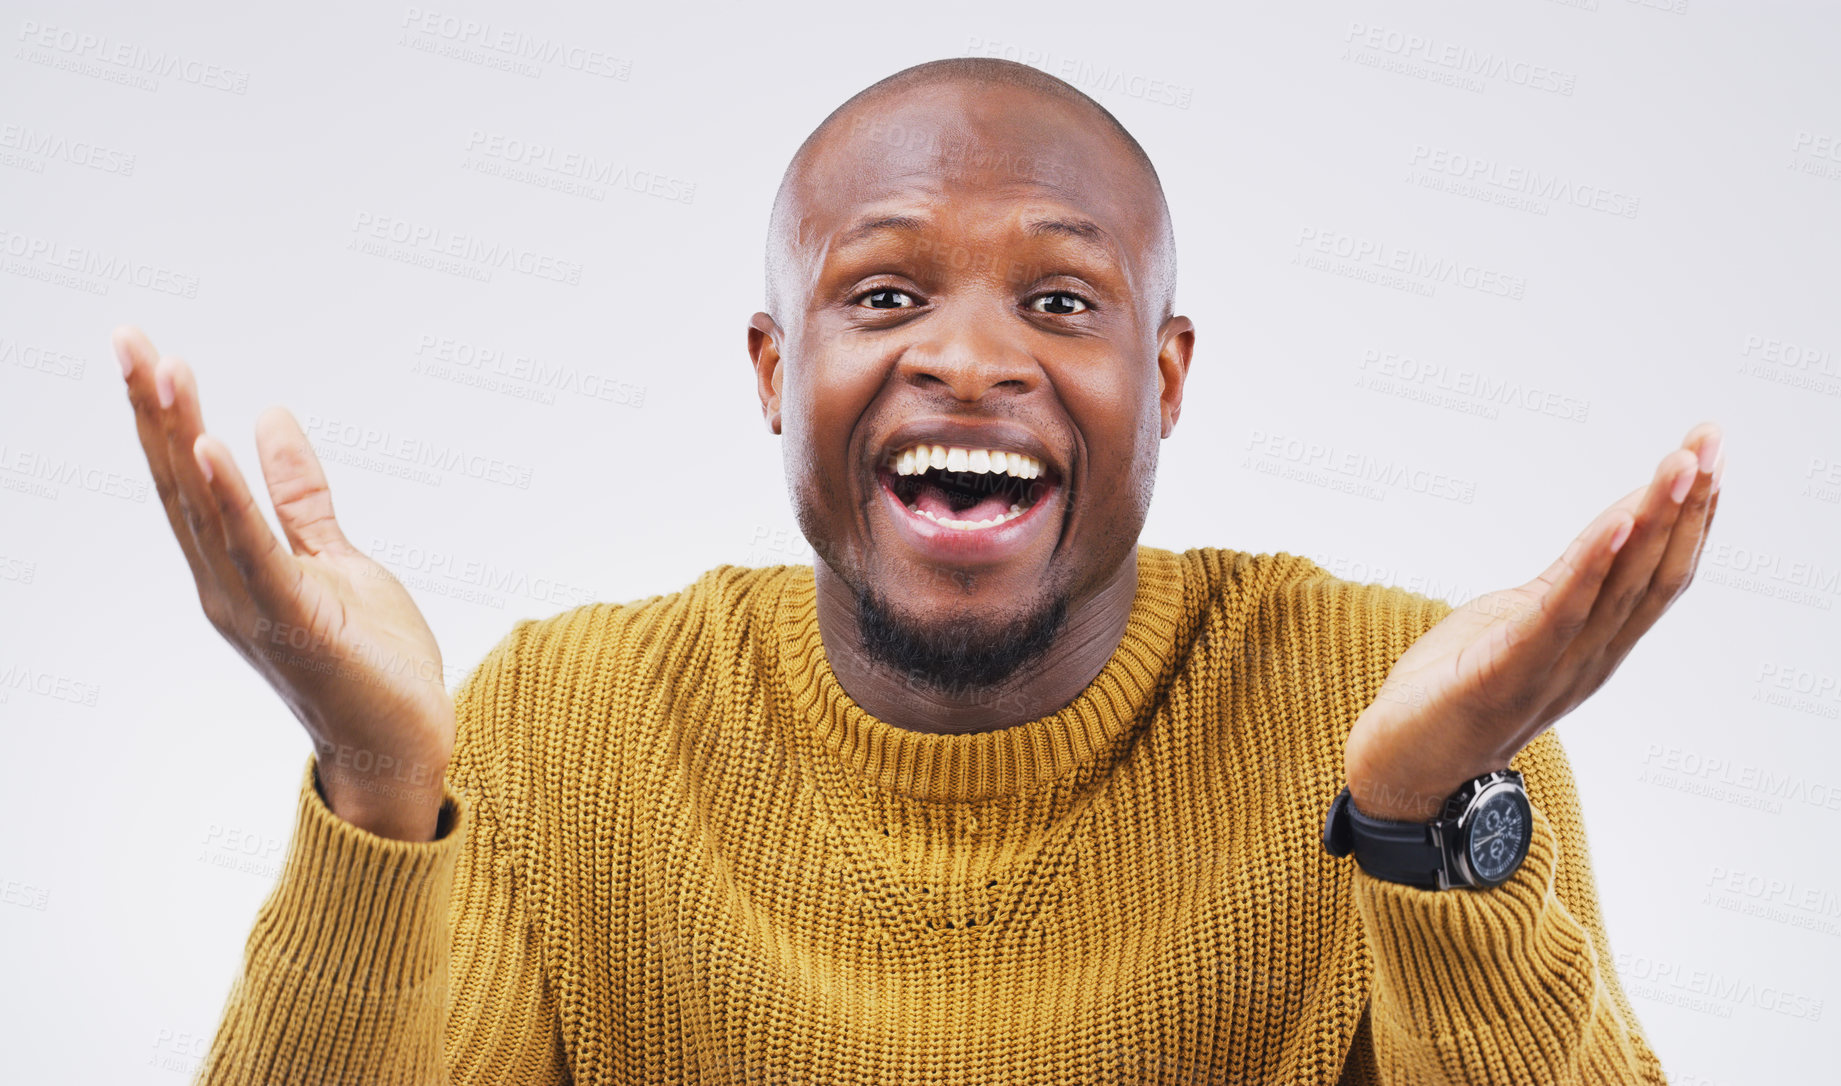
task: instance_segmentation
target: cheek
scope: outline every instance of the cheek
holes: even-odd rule
[[[1087,471],[1094,482],[1128,479],[1154,465],[1162,428],[1154,377],[1114,375],[1109,379],[1057,380],[1057,387],[1063,402],[1087,444]]]
[[[781,408],[783,456],[789,484],[816,503],[828,500],[833,505],[837,495],[848,492],[856,465],[851,444],[868,408],[883,385],[874,359],[823,349],[797,356],[798,361],[786,367]]]

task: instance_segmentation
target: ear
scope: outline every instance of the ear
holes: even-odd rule
[[[1158,389],[1162,422],[1162,435],[1165,439],[1171,434],[1180,414],[1183,389],[1189,370],[1194,343],[1194,325],[1188,317],[1177,315],[1168,319],[1160,330],[1157,361]]]
[[[748,350],[757,381],[757,392],[760,398],[764,415],[772,432],[777,435],[781,433],[781,393],[783,381],[780,347],[782,333],[771,316],[763,312],[757,312],[750,318],[748,333]]]

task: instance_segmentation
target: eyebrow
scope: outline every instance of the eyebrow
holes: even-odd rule
[[[1114,254],[1111,235],[1096,223],[1086,218],[1031,219],[1023,224],[1024,231],[1029,237],[1059,236],[1077,240],[1111,258]],[[842,234],[836,243],[836,248],[844,248],[870,235],[887,230],[918,232],[926,229],[927,221],[915,216],[898,214],[878,217],[855,224]]]
[[[1103,246],[1111,240],[1109,234],[1096,223],[1086,219],[1049,219],[1045,220],[1033,220],[1025,224],[1025,232],[1032,237],[1051,235],[1067,236]]]
[[[885,230],[894,230],[917,232],[925,228],[926,222],[918,217],[903,215],[891,215],[861,222],[853,226],[837,239],[836,246],[842,248],[873,234]]]

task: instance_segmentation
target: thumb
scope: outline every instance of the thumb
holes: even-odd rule
[[[259,459],[277,518],[296,554],[316,554],[328,550],[353,550],[337,523],[325,474],[315,453],[294,416],[284,406],[270,406],[257,418],[256,435]]]

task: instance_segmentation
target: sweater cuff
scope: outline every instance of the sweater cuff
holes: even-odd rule
[[[445,964],[447,905],[470,814],[467,801],[445,779],[435,841],[413,842],[380,837],[343,819],[331,810],[318,789],[316,758],[309,755],[300,786],[296,824],[278,884],[261,909],[249,950],[266,965],[292,969],[308,983],[371,992],[404,991],[433,979]]]
[[[1556,1002],[1569,1013],[1588,1014],[1597,980],[1590,938],[1554,894],[1554,881],[1559,845],[1549,822],[1534,807],[1529,854],[1509,880],[1491,889],[1428,890],[1380,880],[1357,869],[1355,897],[1377,959],[1376,1007],[1421,1035],[1462,1036],[1537,1018],[1552,1029]]]

